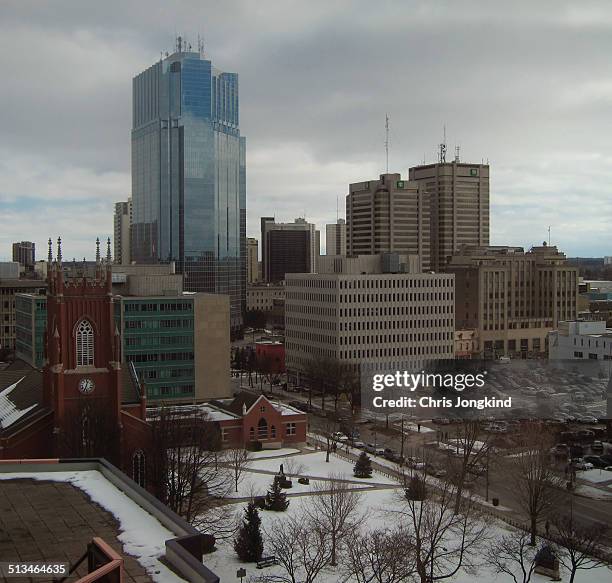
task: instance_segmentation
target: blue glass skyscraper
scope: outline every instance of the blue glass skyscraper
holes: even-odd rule
[[[246,294],[246,187],[245,138],[240,136],[238,74],[218,71],[201,53],[184,46],[179,36],[175,53],[164,58],[133,79],[132,178],[133,219],[132,228],[132,261],[146,263],[173,260],[184,275],[184,287],[188,291],[228,294],[231,299],[231,323],[233,332],[241,327]]]

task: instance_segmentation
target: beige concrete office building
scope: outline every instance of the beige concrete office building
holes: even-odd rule
[[[565,255],[554,246],[543,245],[527,251],[519,247],[463,247],[451,258],[445,271],[455,275],[455,313],[457,330],[471,329],[476,330],[479,354],[485,357],[498,357],[504,355],[516,358],[542,357],[546,355],[548,333],[557,327],[561,320],[575,320],[577,311],[578,269],[568,265]]]
[[[347,256],[369,255],[390,252],[420,256],[424,272],[430,270],[430,204],[429,195],[416,183],[403,180],[400,174],[382,174],[378,180],[349,184],[349,193],[346,200],[347,240]]]
[[[326,255],[347,255],[347,227],[345,219],[338,219],[337,223],[326,225]]]
[[[286,367],[290,373],[304,372],[310,361],[325,358],[335,359],[343,364],[357,368],[362,365],[380,369],[399,369],[423,367],[428,361],[454,358],[454,275],[419,273],[416,269],[419,263],[418,258],[398,258],[397,254],[354,257],[321,257],[319,274],[289,274],[286,281],[285,320]]]
[[[131,262],[131,239],[132,209],[132,199],[128,198],[126,202],[119,202],[115,203],[114,221],[114,263],[122,265],[129,265]]]
[[[255,283],[259,280],[258,244],[258,239],[249,237],[247,240],[247,284],[249,285]]]
[[[282,284],[270,284],[263,283],[247,286],[247,311],[255,310],[266,311],[270,311],[275,307],[275,302],[285,299],[285,286]]]
[[[450,256],[462,245],[489,246],[489,166],[481,164],[468,164],[455,161],[418,166],[409,169],[409,181],[418,183],[423,191],[430,197],[431,211],[431,269],[438,271],[443,270]]]

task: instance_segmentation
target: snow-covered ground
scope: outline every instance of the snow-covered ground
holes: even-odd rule
[[[278,457],[287,457],[288,455],[300,453],[300,450],[296,449],[286,448],[280,449],[267,449],[256,452],[249,452],[249,459],[269,458]]]
[[[204,563],[219,576],[222,582],[235,580],[236,570],[243,566],[247,572],[247,582],[255,581],[256,577],[281,572],[278,566],[257,570],[255,564],[244,564],[239,561],[233,549],[231,541],[218,543],[218,550],[204,557]],[[367,515],[367,521],[363,523],[365,529],[379,529],[392,526],[398,519],[389,511],[397,507],[400,503],[397,490],[369,490],[361,493],[361,506],[363,513]],[[456,576],[446,580],[450,583],[511,583],[511,578],[505,575],[496,575],[488,564],[482,564],[476,574],[461,570]],[[310,496],[291,498],[288,510],[283,513],[264,511],[260,512],[263,529],[270,529],[275,521],[285,519],[289,516],[302,517],[309,502]],[[612,579],[612,570],[606,567],[601,567],[588,571],[579,571],[575,580],[576,583],[610,583]],[[318,578],[318,583],[338,583],[343,580],[337,569],[330,568]],[[508,532],[508,527],[502,523],[492,523],[489,535],[500,536]],[[551,579],[534,574],[531,581],[535,583],[543,583]],[[267,554],[266,548],[263,556]]]
[[[598,483],[612,481],[612,471],[605,470],[601,469],[593,469],[589,470],[583,471],[577,473],[577,478],[594,483]]]
[[[123,551],[135,557],[154,581],[161,583],[184,583],[184,579],[180,578],[159,560],[165,553],[165,541],[176,537],[176,535],[161,525],[159,521],[135,503],[96,470],[73,472],[48,472],[0,473],[0,480],[21,479],[31,479],[48,481],[67,482],[82,490],[96,503],[109,512],[117,519],[121,533],[118,537],[123,546]]]
[[[294,473],[291,468],[300,466],[297,474],[313,478],[328,478],[333,475],[349,480],[367,485],[368,483],[389,484],[395,484],[396,481],[386,477],[375,471],[370,479],[361,479],[353,477],[353,472],[354,462],[350,462],[332,454],[330,457],[330,462],[326,462],[326,453],[322,451],[292,457],[284,460],[279,458],[255,460],[249,464],[249,468],[277,472],[282,462],[286,474]]]

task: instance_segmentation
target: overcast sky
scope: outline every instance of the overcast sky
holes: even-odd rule
[[[337,198],[342,216],[348,183],[376,178],[384,169],[385,112],[390,115],[390,170],[406,175],[410,165],[434,161],[445,123],[450,153],[459,144],[463,161],[491,163],[491,243],[530,246],[547,238],[547,227],[552,224],[552,242],[573,257],[611,255],[612,199],[612,3],[531,0],[527,2],[451,1],[264,0],[182,1],[1,0],[0,15],[2,88],[0,92],[0,259],[10,259],[10,242],[23,239],[37,242],[39,259],[46,256],[46,238],[63,236],[65,258],[93,256],[95,237],[112,235],[113,202],[126,199],[130,191],[131,78],[172,49],[175,33],[182,33],[195,46],[198,33],[204,37],[206,53],[218,68],[240,74],[241,131],[247,138],[248,234],[257,237],[260,215],[275,215],[279,221],[303,216],[320,226],[335,221]]]

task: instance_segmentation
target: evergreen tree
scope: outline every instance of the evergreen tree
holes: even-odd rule
[[[238,535],[234,541],[234,549],[242,562],[256,562],[261,559],[263,552],[263,539],[261,531],[261,520],[257,508],[253,502],[250,502],[244,510],[244,517],[242,525],[238,531]]]
[[[272,484],[271,490],[269,490],[266,496],[266,509],[276,511],[285,511],[289,504],[286,493],[281,490],[280,480],[275,478]]]
[[[365,452],[361,452],[361,453],[354,467],[354,476],[360,478],[370,478],[372,475],[372,470],[371,461],[369,457]]]

